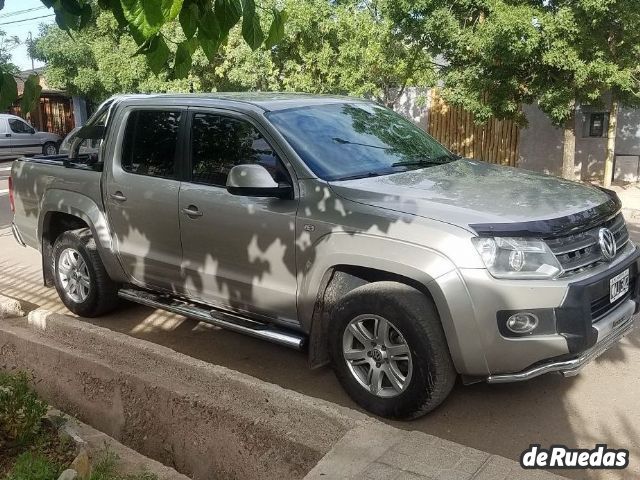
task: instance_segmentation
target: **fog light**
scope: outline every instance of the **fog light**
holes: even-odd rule
[[[509,317],[506,323],[507,328],[514,333],[518,334],[522,334],[531,332],[538,326],[539,320],[537,316],[532,313],[526,312],[519,312]]]

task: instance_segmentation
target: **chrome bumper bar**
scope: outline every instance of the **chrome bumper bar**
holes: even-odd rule
[[[499,374],[491,375],[485,380],[489,383],[508,383],[528,380],[547,373],[557,372],[566,377],[577,375],[583,367],[614,345],[634,328],[634,320],[631,314],[625,321],[607,334],[602,340],[597,343],[590,349],[585,351],[577,357],[572,359],[552,362],[535,366],[520,372],[515,373]]]
[[[19,232],[16,225],[12,221],[11,228],[12,232],[15,239],[21,246],[25,247],[27,246]]]

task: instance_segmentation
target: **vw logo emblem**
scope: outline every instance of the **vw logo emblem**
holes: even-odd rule
[[[615,257],[617,249],[615,238],[612,232],[607,228],[601,228],[599,231],[599,244],[603,255],[606,260],[611,260]]]

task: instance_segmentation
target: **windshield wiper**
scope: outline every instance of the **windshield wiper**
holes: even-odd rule
[[[338,178],[333,181],[336,181],[355,180],[355,179],[368,178],[384,175],[384,173],[380,172],[370,171],[368,172],[360,173]]]
[[[387,150],[391,149],[391,147],[374,145],[355,142],[343,139],[339,137],[333,137],[332,140],[337,143],[342,144],[354,145],[372,148]]]
[[[420,166],[439,165],[443,164],[448,163],[447,160],[456,160],[460,158],[459,156],[446,154],[436,157],[432,157],[418,158],[411,160],[395,162],[390,167],[416,166]]]

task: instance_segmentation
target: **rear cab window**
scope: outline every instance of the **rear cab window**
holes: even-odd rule
[[[178,175],[176,164],[176,156],[180,123],[183,113],[179,110],[133,110],[128,117],[122,146],[121,165],[124,171],[134,174],[171,179],[176,179]]]

